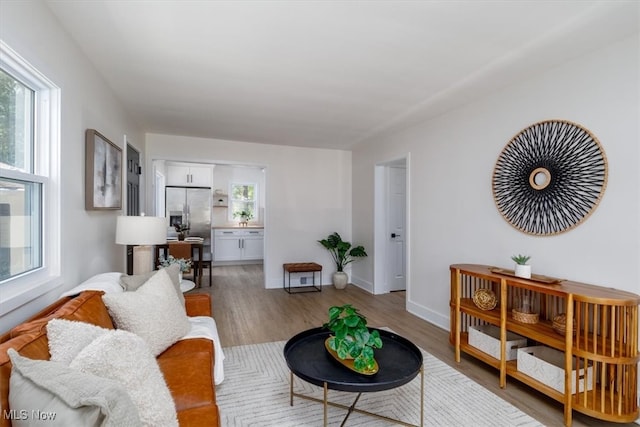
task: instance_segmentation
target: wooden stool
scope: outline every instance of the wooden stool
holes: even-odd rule
[[[311,262],[307,262],[305,263],[287,263],[283,264],[283,289],[289,293],[316,292],[321,292],[322,280],[322,266],[319,264]],[[291,284],[291,273],[306,273],[310,271],[313,275],[313,283],[309,286],[304,286],[294,287],[295,291],[292,291]],[[320,287],[316,286],[315,277],[316,272],[319,272],[320,280]],[[285,283],[285,279],[288,272],[288,288]]]

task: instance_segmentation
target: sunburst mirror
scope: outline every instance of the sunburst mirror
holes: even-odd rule
[[[494,169],[492,183],[494,199],[500,213],[512,226],[525,233],[533,235],[554,235],[570,230],[585,220],[597,207],[606,188],[608,169],[605,153],[596,137],[580,125],[564,120],[550,120],[536,123],[522,130],[509,141],[498,158]]]

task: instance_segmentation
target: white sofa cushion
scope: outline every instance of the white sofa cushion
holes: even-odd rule
[[[170,278],[165,270],[160,270],[135,292],[126,292],[114,294],[104,294],[102,298],[117,328],[132,332],[141,337],[146,341],[154,356],[157,356],[189,332],[190,328],[189,322],[184,309],[178,299]]]
[[[177,264],[173,264],[168,267],[162,268],[156,271],[152,271],[148,273],[136,275],[122,275],[119,280],[122,287],[125,291],[135,291],[145,283],[160,270],[164,270],[167,272],[176,291],[177,296],[183,307],[185,306],[185,301],[183,293],[180,287],[180,278],[179,280],[180,266]]]

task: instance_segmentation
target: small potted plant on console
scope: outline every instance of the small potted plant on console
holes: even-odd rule
[[[528,260],[532,257],[525,255],[515,255],[510,258],[516,263],[514,272],[515,276],[523,278],[531,278],[531,266],[527,264]]]
[[[354,307],[350,303],[342,306],[333,306],[328,309],[329,321],[322,326],[330,330],[335,334],[326,339],[325,346],[335,359],[356,372],[368,375],[375,374],[379,369],[374,357],[374,348],[382,348],[383,344],[378,330],[368,330],[366,318]]]

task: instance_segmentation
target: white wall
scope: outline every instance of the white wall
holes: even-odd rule
[[[418,315],[448,329],[449,309],[449,265],[455,263],[477,263],[512,268],[511,255],[518,253],[531,254],[534,273],[560,277],[640,293],[640,223],[639,82],[640,47],[637,35],[587,55],[420,125],[362,143],[353,150],[353,196],[354,240],[373,250],[374,221],[373,216],[374,165],[410,153],[410,243],[408,255],[410,259],[408,309]],[[509,140],[523,128],[544,119],[564,119],[579,123],[591,131],[600,141],[607,155],[609,167],[608,185],[600,205],[586,221],[571,231],[552,237],[534,237],[519,232],[501,217],[493,201],[491,178],[496,159]],[[365,283],[373,281],[373,252],[367,259],[353,265],[354,278]]]
[[[323,264],[323,283],[331,283],[331,273],[335,270],[328,252],[316,241],[336,230],[348,238],[351,234],[351,153],[347,151],[304,148],[156,134],[147,134],[146,139],[147,171],[152,171],[151,162],[155,159],[208,163],[239,164],[261,166],[265,168],[266,193],[264,225],[265,229],[265,279],[269,288],[282,287],[282,263],[313,261]],[[152,198],[153,191],[149,191],[147,202],[149,208],[153,206]]]
[[[0,10],[0,38],[57,85],[61,88],[61,173],[60,177],[61,195],[61,234],[62,286],[0,317],[0,333],[8,329],[56,300],[63,291],[72,287],[96,273],[107,271],[122,271],[124,267],[124,248],[114,244],[116,217],[121,211],[85,211],[84,206],[85,158],[85,129],[94,128],[122,148],[125,134],[132,145],[142,152],[144,135],[129,119],[121,104],[115,99],[111,91],[77,46],[60,26],[45,4],[38,1],[3,1]]]

